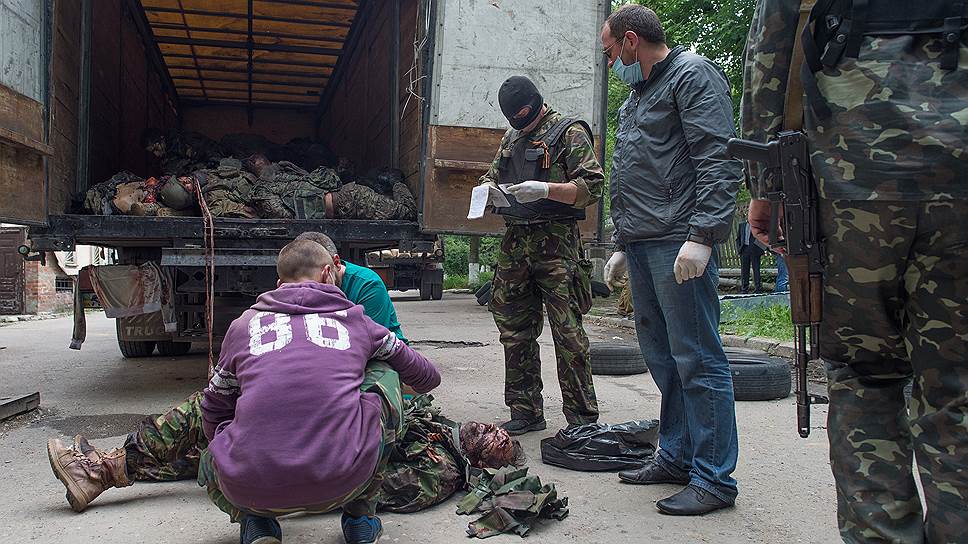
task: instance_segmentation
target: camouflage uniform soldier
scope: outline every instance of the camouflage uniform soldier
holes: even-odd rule
[[[963,543],[968,522],[968,437],[965,432],[968,422],[968,279],[968,145],[965,138],[968,121],[968,58],[964,30],[968,12],[945,13],[946,5],[962,9],[962,3],[923,2],[915,9],[894,0],[872,0],[861,5],[883,20],[860,36],[849,29],[865,26],[864,12],[825,2],[811,15],[813,35],[804,34],[806,108],[795,110],[800,93],[793,91],[787,103],[787,84],[798,18],[797,3],[784,0],[759,0],[747,46],[742,122],[744,138],[765,141],[782,127],[784,114],[804,117],[820,199],[820,227],[826,250],[824,313],[821,329],[821,354],[828,368],[830,457],[838,495],[838,521],[844,542]],[[750,222],[765,240],[767,208],[761,200],[750,208]],[[769,173],[753,182],[754,195],[763,196],[773,180]],[[926,502],[922,506],[912,469],[912,457],[916,460]],[[906,408],[903,390],[913,375],[913,396]],[[813,43],[824,56],[810,54]],[[911,35],[910,28],[921,28],[924,33]]]
[[[587,124],[571,119],[566,119],[546,106],[532,81],[519,75],[505,81],[499,93],[501,108],[513,128],[506,132],[494,162],[480,183],[512,185],[507,190],[511,206],[495,208],[506,217],[507,229],[497,261],[490,306],[505,350],[506,377],[505,400],[511,411],[511,420],[503,426],[514,435],[545,428],[538,342],[543,323],[542,301],[547,308],[555,346],[564,413],[569,424],[582,424],[597,421],[598,409],[590,366],[588,340],[582,325],[582,316],[590,307],[590,262],[584,260],[577,219],[584,218],[584,208],[598,201],[602,194],[604,174],[595,154]]]

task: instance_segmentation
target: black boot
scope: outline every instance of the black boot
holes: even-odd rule
[[[240,544],[281,544],[282,540],[282,531],[279,523],[275,519],[249,515],[242,519],[240,525]]]
[[[689,483],[690,479],[688,476],[678,477],[674,475],[657,463],[653,461],[647,464],[643,467],[636,469],[620,471],[618,474],[620,480],[627,483],[644,485],[657,484],[668,484],[685,485]]]
[[[697,486],[689,485],[677,494],[657,502],[656,507],[662,514],[684,516],[699,516],[720,509],[732,507],[732,503],[726,502]]]
[[[507,431],[509,435],[515,436],[534,431],[543,430],[547,428],[546,420],[542,417],[537,419],[525,419],[518,417],[514,417],[510,420],[502,424],[501,427]]]

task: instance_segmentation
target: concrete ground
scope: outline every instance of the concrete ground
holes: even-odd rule
[[[81,352],[67,349],[73,324],[69,318],[15,323],[0,327],[0,396],[41,391],[41,410],[0,423],[0,542],[212,542],[229,544],[238,541],[238,532],[193,481],[141,484],[105,493],[83,514],[72,513],[64,497],[64,488],[52,474],[44,449],[47,438],[86,434],[101,448],[120,447],[127,432],[146,414],[158,413],[206,384],[206,357],[198,345],[189,357],[123,360],[116,345],[113,320],[89,313],[88,338]],[[548,430],[523,437],[532,472],[555,484],[570,500],[571,515],[563,521],[547,521],[533,530],[527,542],[806,543],[826,544],[838,541],[835,517],[835,494],[828,464],[826,430],[816,425],[810,439],[800,439],[795,431],[795,400],[737,403],[740,451],[736,474],[741,491],[735,508],[695,519],[660,516],[653,503],[677,491],[675,486],[632,486],[620,484],[614,474],[572,472],[540,463],[539,441],[563,425],[550,331],[541,337]],[[446,295],[444,301],[422,302],[407,292],[393,297],[406,333],[441,370],[444,382],[434,394],[452,420],[499,421],[508,415],[503,402],[503,356],[491,315],[468,295]],[[384,515],[385,542],[455,543],[463,541],[466,524],[474,518],[455,515],[455,498],[444,504],[418,514]],[[626,377],[595,377],[603,422],[658,418],[659,394],[648,374]],[[336,515],[294,517],[283,521],[286,542],[342,543]],[[629,331],[589,327],[593,339],[629,338]],[[826,406],[814,406],[813,421],[819,426],[826,420]],[[520,537],[501,535],[493,542],[517,542]],[[472,347],[447,345],[459,341],[483,343]]]

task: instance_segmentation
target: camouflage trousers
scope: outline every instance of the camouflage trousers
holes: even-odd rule
[[[834,200],[820,202],[820,223],[827,254],[821,352],[828,369],[830,406],[828,420],[831,464],[837,487],[839,525],[844,542],[939,543],[964,542],[968,518],[968,310],[968,201],[895,202]],[[926,513],[920,502],[911,464],[915,461],[926,499]],[[906,405],[904,389],[913,375],[913,396]]]
[[[203,431],[201,406],[202,392],[196,392],[164,414],[146,418],[135,432],[129,434],[124,445],[128,477],[135,481],[171,481],[197,478],[200,452],[209,446]]]
[[[546,307],[554,341],[559,382],[562,394],[564,415],[570,425],[596,422],[599,414],[591,370],[588,339],[582,324],[582,313],[578,303],[582,247],[577,223],[572,221],[524,225],[509,225],[498,256],[493,283],[490,307],[504,347],[506,372],[505,401],[513,418],[533,419],[543,417],[543,405],[540,354],[538,339],[542,331],[544,319],[542,305]]]
[[[201,451],[197,483],[206,488],[210,499],[221,510],[229,515],[232,522],[238,522],[248,514],[264,517],[277,517],[294,513],[321,514],[341,508],[352,516],[374,515],[378,507],[377,500],[392,450],[404,433],[404,410],[399,375],[384,362],[371,362],[367,367],[363,382],[360,387],[360,391],[377,393],[381,399],[381,441],[379,445],[380,457],[374,473],[348,493],[316,504],[282,508],[264,509],[243,508],[233,503],[220,489],[216,464],[208,449]]]

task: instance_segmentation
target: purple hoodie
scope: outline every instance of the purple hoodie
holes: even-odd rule
[[[288,284],[259,296],[255,304],[231,324],[223,341],[218,365],[202,400],[203,426],[217,470],[220,489],[237,507],[257,509],[288,508],[320,504],[345,495],[370,478],[378,465],[381,436],[381,399],[377,394],[359,392],[368,359],[384,360],[399,373],[401,380],[422,394],[440,385],[440,375],[430,362],[364,314],[362,307],[349,302],[336,286],[311,282]]]

